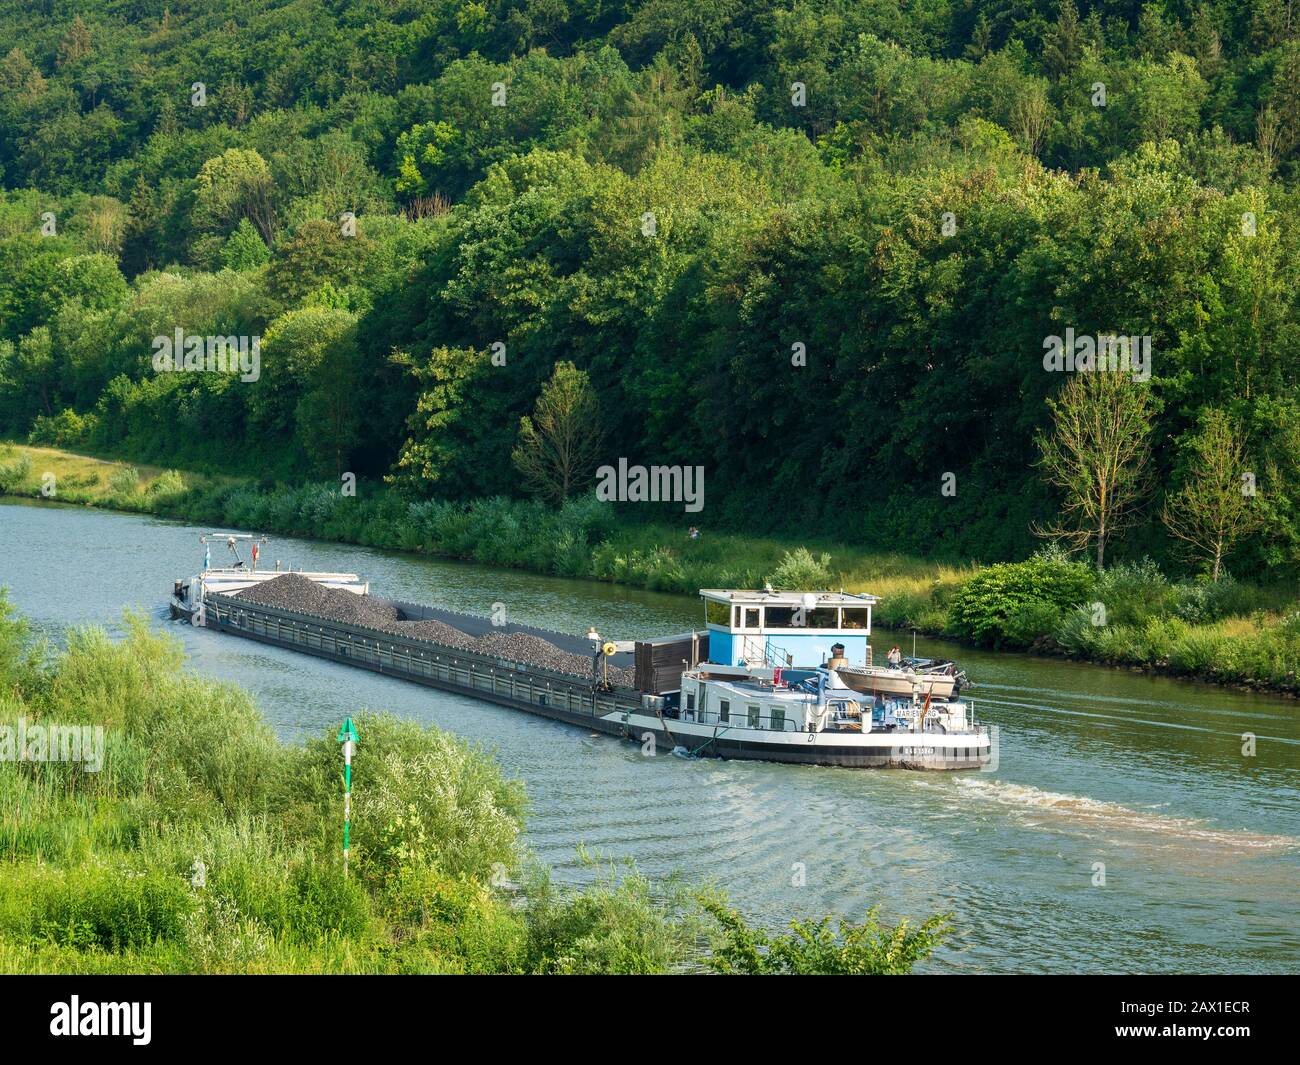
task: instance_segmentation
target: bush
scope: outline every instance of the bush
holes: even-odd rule
[[[910,973],[915,963],[929,956],[946,935],[951,919],[946,915],[934,915],[916,927],[905,920],[889,929],[879,924],[878,909],[872,907],[861,925],[842,919],[834,929],[830,919],[790,922],[791,934],[775,936],[750,928],[735,910],[716,898],[703,899],[705,910],[719,926],[714,949],[707,963],[714,972],[727,975],[900,975]]]
[[[234,900],[222,895],[203,894],[195,907],[185,917],[182,940],[196,972],[206,973],[242,973],[266,957],[272,945],[272,937],[256,920],[242,913]]]
[[[827,590],[834,578],[830,568],[831,556],[824,552],[816,559],[804,546],[786,552],[775,570],[766,578],[775,588],[795,590]]]
[[[93,945],[109,951],[148,946],[161,939],[179,939],[183,933],[185,919],[193,905],[189,891],[179,878],[156,872],[138,872],[94,866],[67,871],[44,886],[35,901],[36,931],[39,937],[59,944],[80,946]]]
[[[1040,624],[1046,613],[1025,614],[1030,606],[1043,605],[1062,611],[1075,606],[1087,598],[1094,585],[1092,571],[1085,564],[1069,561],[1057,555],[1042,553],[1024,562],[995,564],[975,573],[955,593],[949,606],[947,632],[979,643],[999,645],[1008,638],[1008,621],[1014,616],[1016,632],[1023,635],[1026,624]]]
[[[33,468],[33,463],[30,456],[11,447],[0,448],[0,494],[13,494],[20,490],[30,476]]]
[[[480,749],[452,735],[387,715],[363,714],[355,719],[361,738],[353,764],[353,862],[359,874],[379,883],[398,879],[408,871],[431,867],[452,876],[465,875],[487,883],[497,871],[514,868],[525,805],[522,784],[504,779],[497,764]],[[311,818],[302,828],[309,833],[336,824],[339,814],[339,753],[333,735],[310,740],[299,755],[303,763],[285,782],[312,807]]]
[[[32,444],[42,444],[57,447],[65,447],[84,443],[93,431],[95,418],[93,414],[81,415],[69,408],[65,409],[55,416],[41,415],[36,418],[28,435],[28,442]]]
[[[1033,600],[1018,605],[1011,610],[1003,626],[1006,641],[1013,647],[1029,647],[1042,637],[1053,634],[1062,621],[1062,609],[1054,603],[1037,600]]]
[[[120,467],[113,470],[108,479],[109,488],[115,495],[126,496],[134,495],[139,486],[140,476],[138,469],[134,467]]]
[[[406,871],[390,885],[388,918],[410,932],[410,938],[402,944],[398,971],[481,974],[511,974],[526,972],[526,933],[523,919],[514,911],[501,905],[486,886],[465,877],[452,877],[428,868]]]
[[[354,880],[344,878],[340,868],[303,863],[292,871],[290,885],[288,927],[297,940],[309,944],[332,935],[347,937],[360,936],[369,923],[369,907],[365,890]]]
[[[1175,592],[1167,579],[1152,560],[1145,559],[1139,563],[1122,563],[1107,570],[1098,578],[1093,594],[1095,599],[1104,605],[1108,624],[1144,625],[1149,619],[1170,614]]]
[[[1229,616],[1250,613],[1255,607],[1255,592],[1229,576],[1224,576],[1217,582],[1206,580],[1179,583],[1172,588],[1172,612],[1182,620],[1195,624],[1210,623]]]
[[[148,493],[158,503],[169,503],[184,495],[187,490],[183,475],[175,470],[166,470],[151,482],[148,487]]]
[[[681,913],[685,902],[675,891],[666,899],[652,897],[650,882],[632,866],[622,872],[610,867],[603,870],[596,882],[580,893],[559,891],[543,876],[530,886],[527,914],[529,963],[530,971],[547,974],[598,974],[605,975],[660,974],[669,972],[684,957],[694,938],[695,923]],[[579,856],[585,865],[595,867],[596,861],[580,849]]]

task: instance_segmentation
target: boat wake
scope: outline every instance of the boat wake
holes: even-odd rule
[[[1107,832],[1159,838],[1173,844],[1191,844],[1249,851],[1277,851],[1300,847],[1300,839],[1285,835],[1273,835],[1212,827],[1202,820],[1175,817],[1150,810],[1137,810],[1115,803],[1080,796],[1048,791],[1031,786],[994,780],[963,777],[955,781],[958,790],[970,799],[995,803],[1066,827],[1070,825]]]

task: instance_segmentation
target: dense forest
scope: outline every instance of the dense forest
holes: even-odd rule
[[[753,531],[799,530],[902,550],[990,559],[1024,557],[1060,506],[1035,442],[1066,375],[1044,368],[1045,339],[1068,334],[1150,337],[1153,477],[1147,501],[1116,557],[1173,557],[1159,506],[1196,472],[1199,434],[1217,417],[1236,427],[1258,488],[1261,524],[1228,561],[1237,569],[1291,573],[1300,559],[1300,196],[1300,5],[1294,0],[1184,2],[736,0],[384,0],[0,0],[0,435],[175,466],[244,473],[270,485],[357,476],[415,499],[461,500],[525,492],[510,453],[556,364],[571,363],[589,378],[604,433],[604,460],[703,466],[708,509],[677,519]],[[259,374],[157,372],[155,337],[260,337]]]

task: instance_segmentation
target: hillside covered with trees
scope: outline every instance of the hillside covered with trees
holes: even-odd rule
[[[1046,338],[1068,335],[1150,337],[1151,375],[1140,410],[1148,469],[1109,557],[1174,559],[1215,454],[1258,487],[1248,528],[1213,565],[1284,576],[1300,562],[1300,196],[1300,10],[1294,0],[1143,3],[1060,0],[796,0],[586,0],[447,2],[344,0],[0,0],[0,435],[167,465],[252,475],[269,487],[357,474],[365,490],[452,501],[526,492],[516,461],[544,385],[563,362],[585,375],[603,442],[600,460],[703,466],[710,526],[811,533],[900,550],[992,560],[1023,557],[1061,515],[1072,471],[1053,466],[1042,436],[1061,421],[1065,375],[1044,368]],[[260,337],[260,375],[157,372],[155,337]]]

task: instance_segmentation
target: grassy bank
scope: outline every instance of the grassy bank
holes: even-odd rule
[[[340,855],[342,769],[333,729],[298,746],[279,742],[245,691],[186,673],[178,642],[128,615],[126,639],[114,643],[100,629],[77,630],[57,656],[33,647],[0,588],[0,973],[659,973],[701,968],[719,972],[904,972],[933,948],[946,921],[881,928],[872,912],[862,924],[795,923],[790,933],[767,937],[750,929],[716,892],[652,883],[629,868],[607,869],[583,892],[559,890],[520,842],[527,802],[521,783],[505,779],[490,754],[451,735],[381,714],[360,713],[354,785],[351,877],[343,877]],[[102,749],[87,743],[80,761],[50,761],[39,754],[37,730],[82,725],[102,730]]]
[[[1099,577],[1086,565],[1049,552],[1020,563],[986,566],[946,564],[829,541],[792,542],[709,530],[693,542],[681,526],[627,521],[615,510],[588,497],[555,509],[531,502],[493,498],[465,504],[435,501],[408,502],[384,488],[361,485],[356,496],[343,495],[334,485],[258,486],[248,481],[134,468],[43,448],[15,447],[0,456],[0,493],[39,496],[42,470],[54,470],[61,500],[178,518],[203,523],[419,552],[548,574],[693,595],[702,587],[758,587],[765,579],[784,587],[842,588],[880,595],[877,622],[978,645],[1031,651],[1287,693],[1300,693],[1300,602],[1291,586],[1262,587],[1229,578],[1215,582],[1170,579],[1150,562],[1119,564]],[[65,467],[74,483],[69,489],[58,472]]]

